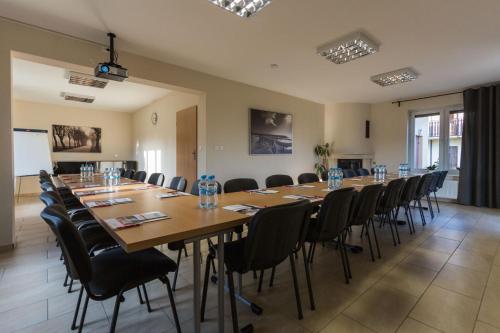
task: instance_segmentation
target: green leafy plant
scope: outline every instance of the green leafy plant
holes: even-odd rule
[[[317,174],[320,175],[320,174],[328,169],[328,164],[331,151],[331,147],[329,143],[326,143],[322,145],[316,145],[314,148],[314,153],[316,156],[318,160],[315,164],[314,168]]]
[[[439,168],[439,161],[434,162],[432,165],[431,165],[426,168],[426,170],[431,171],[433,171]]]

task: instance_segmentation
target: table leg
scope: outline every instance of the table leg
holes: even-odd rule
[[[225,279],[224,256],[224,233],[222,232],[218,234],[218,246],[217,250],[218,262],[218,281],[217,279],[218,285],[218,333],[224,333],[224,305],[225,283]]]
[[[194,322],[194,333],[201,333],[201,300],[200,302],[201,290],[200,281],[201,275],[200,258],[201,260],[200,253],[200,240],[198,239],[193,241],[193,288]]]

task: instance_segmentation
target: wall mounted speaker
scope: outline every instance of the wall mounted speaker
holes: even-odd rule
[[[370,138],[370,121],[367,120],[365,123],[365,138]]]

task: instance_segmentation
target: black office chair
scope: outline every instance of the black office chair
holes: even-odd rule
[[[125,173],[125,168],[120,168],[118,169],[120,173],[120,177],[124,177]]]
[[[324,170],[326,171],[321,172],[321,180],[324,181],[328,181],[328,170]]]
[[[191,188],[190,194],[198,196],[199,194],[199,184],[200,180],[196,180],[193,184]],[[220,194],[222,193],[222,188],[221,184],[217,181],[216,180],[217,184],[217,193]]]
[[[349,214],[353,197],[355,193],[353,188],[344,188],[328,193],[324,199],[317,219],[311,219],[305,240],[306,242],[310,243],[308,255],[308,262],[312,264],[316,243],[336,240],[339,247],[346,283],[349,283],[348,274],[345,256],[346,256],[344,243],[345,239],[345,231],[349,218]]]
[[[177,177],[173,177],[168,188],[174,190],[182,192],[185,192],[187,186],[187,182],[185,178],[181,176],[175,176]]]
[[[353,204],[348,225],[351,226],[362,226],[361,236],[366,235],[368,239],[371,257],[372,261],[375,261],[374,253],[369,228],[371,224],[372,228],[373,236],[377,250],[378,258],[381,258],[381,254],[373,219],[379,199],[383,190],[383,184],[375,184],[363,187],[361,191],[356,195],[353,201]],[[348,257],[346,252],[346,259],[349,277],[351,277],[350,267]]]
[[[84,207],[80,208],[72,209],[71,206],[67,206],[59,194],[55,191],[44,191],[39,196],[40,200],[47,206],[56,205],[62,205],[74,223],[80,224],[84,223],[86,226],[88,221],[92,221],[95,225],[97,223],[92,215],[88,211],[88,209]]]
[[[428,191],[426,195],[431,216],[431,218],[434,218],[435,214],[432,205],[432,201],[430,196],[432,192],[437,192],[437,186],[439,181],[441,177],[441,173],[440,171],[436,171],[432,173],[432,178]]]
[[[298,183],[301,184],[310,183],[319,182],[319,178],[316,174],[312,173],[303,173],[298,176]]]
[[[123,176],[124,178],[133,179],[135,171],[136,170],[131,169],[127,169],[124,173]]]
[[[370,173],[367,169],[363,168],[360,168],[356,170],[356,174],[359,176],[369,176],[370,174]]]
[[[400,240],[398,228],[397,218],[395,215],[395,211],[398,206],[403,188],[405,184],[405,179],[401,178],[390,181],[387,186],[383,192],[378,205],[376,209],[376,214],[380,219],[381,225],[388,223],[390,227],[392,237],[394,246],[400,245]]]
[[[343,172],[343,178],[352,178],[357,176],[356,172],[352,169],[344,169],[342,170]]]
[[[307,201],[301,201],[262,209],[254,215],[250,223],[247,237],[234,241],[224,243],[224,261],[227,274],[231,308],[233,328],[233,332],[239,332],[233,275],[234,272],[241,274],[255,270],[263,270],[271,268],[283,262],[288,258],[290,263],[294,286],[298,315],[299,320],[303,318],[301,301],[296,271],[294,255],[297,251],[302,250],[311,300],[311,308],[314,308],[314,301],[309,278],[309,273],[305,250],[303,244],[311,210],[311,204]],[[210,263],[215,259],[216,246],[213,246],[207,258],[204,284],[202,296],[202,320],[204,317]]]
[[[419,210],[422,223],[423,226],[427,225],[426,224],[424,209],[421,201],[424,197],[427,198],[429,204],[430,199],[428,197],[429,188],[431,184],[433,176],[431,173],[427,173],[422,176],[419,181],[415,195],[414,202],[414,209],[417,204]]]
[[[148,174],[144,171],[138,171],[136,172],[135,172],[132,178],[134,180],[141,182],[145,182],[147,175]]]
[[[439,204],[437,198],[436,192],[440,190],[443,186],[447,176],[448,172],[447,170],[443,171],[440,171],[440,176],[435,187],[431,191],[434,195],[435,200],[438,211],[438,213],[440,213],[440,209]]]
[[[41,216],[55,234],[61,245],[68,271],[73,275],[78,277],[82,286],[77,303],[73,324],[75,324],[84,290],[86,294],[79,325],[79,332],[82,331],[89,299],[100,301],[116,296],[115,305],[110,328],[111,333],[115,332],[118,313],[123,294],[127,291],[142,286],[149,312],[151,312],[145,284],[157,279],[166,284],[176,328],[180,333],[180,326],[170,285],[167,274],[176,270],[176,265],[172,260],[154,248],[131,253],[127,253],[119,247],[104,251],[95,257],[89,257],[81,236],[68,218],[52,207],[47,207],[42,211]]]
[[[151,174],[148,180],[148,183],[152,185],[164,186],[163,185],[165,179],[165,175],[164,177],[163,173],[155,173]]]
[[[286,175],[273,175],[266,178],[265,183],[267,188],[277,187],[289,185],[294,185],[293,180],[290,176]]]
[[[404,209],[406,219],[410,230],[410,234],[413,234],[415,232],[415,228],[413,218],[411,211],[410,206],[411,201],[415,198],[416,193],[418,184],[420,180],[420,176],[414,176],[409,178],[408,178],[403,188],[396,212],[396,218],[398,217],[400,208]]]
[[[233,179],[229,180],[224,183],[224,193],[231,193],[245,191],[258,189],[258,184],[255,179],[247,178],[236,178],[238,179]]]

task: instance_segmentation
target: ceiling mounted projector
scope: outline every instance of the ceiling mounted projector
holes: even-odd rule
[[[110,39],[110,45],[108,49],[110,58],[109,57],[109,62],[104,63],[100,63],[96,66],[95,71],[95,76],[97,77],[121,82],[128,78],[128,70],[117,63],[118,59],[118,55],[114,49],[114,39],[116,35],[112,33],[108,33],[107,35]]]

